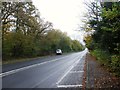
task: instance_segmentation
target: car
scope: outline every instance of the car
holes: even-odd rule
[[[61,49],[57,49],[56,51],[56,55],[62,55],[62,50]]]

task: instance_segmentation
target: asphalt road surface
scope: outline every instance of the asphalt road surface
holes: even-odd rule
[[[13,64],[7,65],[3,65],[2,72],[0,75],[1,78],[2,76],[2,88],[59,88],[82,87],[83,73],[85,72],[83,71],[85,60],[85,56],[87,52],[87,50],[83,50],[85,51],[75,53],[67,54],[68,55],[63,55],[49,56],[32,60],[33,61],[29,61]]]

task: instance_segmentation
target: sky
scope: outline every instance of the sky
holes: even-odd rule
[[[53,23],[53,27],[56,29],[60,29],[61,31],[66,32],[68,33],[68,37],[69,35],[72,39],[76,39],[78,40],[83,44],[84,44],[83,41],[83,37],[85,33],[84,32],[80,30],[79,32],[77,31],[82,24],[82,19],[86,11],[84,3],[84,0],[33,0],[33,4],[35,5],[37,9],[39,9],[41,17],[44,18],[45,21],[49,21]]]

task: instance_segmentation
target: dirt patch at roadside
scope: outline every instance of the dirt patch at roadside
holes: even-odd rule
[[[120,78],[116,77],[111,73],[104,67],[101,66],[100,63],[97,62],[96,58],[92,56],[89,54],[87,54],[86,57],[86,64],[84,68],[85,74],[84,72],[83,85],[83,89],[88,88],[97,88],[95,89],[99,88],[97,89],[102,88],[110,88],[114,89],[115,88],[119,88],[120,90]]]

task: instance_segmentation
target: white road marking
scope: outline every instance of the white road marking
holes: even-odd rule
[[[56,84],[57,84],[57,87],[79,87],[83,85],[79,84],[81,85],[60,85],[59,83],[63,80],[66,75],[67,77],[68,72],[69,74],[70,72],[74,67],[77,63],[78,65],[78,63],[86,53],[85,51],[78,60],[72,65],[64,75],[60,78]],[[78,58],[78,57],[77,56],[77,58]],[[75,57],[75,59],[76,59],[76,58]],[[81,72],[82,72],[82,71],[81,70]]]
[[[58,81],[56,84],[58,85],[63,79],[70,71],[74,66],[76,64],[74,63],[68,70]],[[78,57],[77,56],[77,58],[78,58]],[[76,59],[76,58],[75,57],[75,59]]]
[[[59,88],[63,88],[76,87],[80,87],[84,86],[80,84],[78,85],[60,85],[56,86]]]
[[[59,72],[57,69],[56,71],[46,77],[38,83],[31,87],[34,88],[39,88],[37,86],[39,85],[46,80],[55,74]],[[62,68],[59,69],[62,70]],[[54,83],[53,85],[55,85]]]
[[[64,57],[56,59],[49,61],[47,61],[45,62],[32,65],[31,65],[17,69],[5,72],[0,74],[0,77],[2,77],[12,74],[17,73],[17,72],[25,70],[31,68],[41,65],[51,62],[58,61],[56,60],[62,59],[66,57],[70,57],[68,56],[64,56]]]
[[[83,73],[85,71],[70,71],[70,73]]]
[[[58,81],[56,84],[59,85],[59,84],[64,78],[74,67],[82,58],[84,56],[84,52],[81,56],[82,57],[79,56],[76,58],[74,59],[77,59],[79,57],[81,58],[77,60],[68,70]]]

